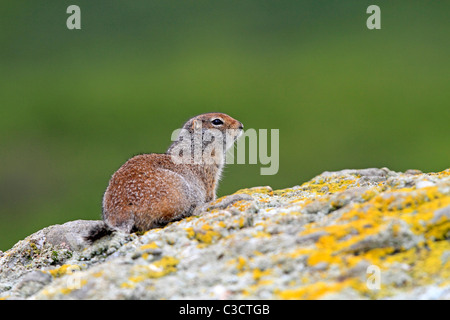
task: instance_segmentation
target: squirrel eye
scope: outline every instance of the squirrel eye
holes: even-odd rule
[[[222,120],[217,118],[218,119],[214,119],[210,122],[214,125],[222,125],[223,123],[223,121]]]

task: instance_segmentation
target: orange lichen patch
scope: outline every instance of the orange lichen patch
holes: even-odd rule
[[[156,249],[158,248],[158,245],[154,242],[152,242],[141,246],[140,249],[141,250]]]
[[[163,228],[154,228],[152,229],[151,229],[143,233],[143,235],[146,235],[152,233],[157,233],[163,230]],[[173,222],[176,223],[178,222]]]
[[[131,289],[135,288],[135,284],[133,283],[128,282],[124,282],[119,286],[122,288],[127,289]]]
[[[259,198],[258,201],[259,202],[263,204],[270,203],[272,202],[272,199],[270,198]]]
[[[159,278],[171,273],[176,272],[176,267],[180,260],[170,256],[164,256],[162,259],[148,265],[137,265],[132,268],[131,271],[132,276],[128,280],[125,285],[123,283],[121,287],[132,286],[132,283],[136,283],[142,281],[146,279],[150,279]]]
[[[294,259],[298,257],[307,255],[308,257],[314,250],[314,248],[306,248],[300,247],[302,248],[297,248],[293,250],[286,253],[282,254],[283,257],[286,257]],[[275,260],[279,259],[279,256],[275,256],[273,257]]]
[[[55,269],[54,269],[43,271],[50,274],[54,277],[59,277],[70,274],[74,274],[73,273],[81,270],[81,267],[78,265],[73,265],[65,264]]]
[[[303,198],[295,198],[295,199],[288,201],[288,203],[293,204],[307,204],[307,200]],[[309,202],[311,202],[310,200]]]
[[[258,290],[266,286],[270,285],[274,282],[273,277],[274,277],[272,269],[261,269],[257,267],[252,267],[252,263],[254,262],[254,257],[246,258],[242,256],[238,256],[237,258],[227,261],[227,265],[232,268],[235,268],[239,277],[249,276],[253,279],[254,283],[242,291],[242,296],[249,296],[253,294]],[[255,251],[254,254],[255,257],[260,257],[265,254]]]
[[[234,194],[241,194],[243,193],[251,195],[256,194],[266,194],[272,196],[273,196],[273,192],[274,192],[270,186],[263,186],[259,187],[255,187],[251,188],[241,189],[235,192]]]
[[[194,239],[201,243],[206,244],[210,244],[221,237],[220,233],[214,230],[212,226],[207,224],[203,224],[200,228],[192,228],[194,227],[185,228],[185,232],[186,230],[189,238]]]
[[[435,176],[439,176],[443,177],[450,176],[450,169],[446,169],[446,170],[440,172],[434,173],[429,173],[426,175]]]
[[[441,193],[436,186],[418,189],[412,188],[402,188],[381,193],[377,190],[365,192],[367,202],[354,204],[341,214],[329,221],[325,218],[319,221],[305,225],[305,230],[298,235],[303,236],[321,232],[325,234],[319,238],[312,247],[297,249],[285,254],[293,258],[306,255],[308,265],[314,266],[324,262],[325,266],[334,265],[345,271],[363,262],[378,266],[382,270],[387,270],[395,263],[405,263],[411,266],[410,274],[413,280],[424,284],[429,283],[435,276],[441,279],[448,279],[450,275],[450,258],[443,259],[450,256],[450,244],[447,240],[450,233],[450,221],[447,215],[436,218],[435,213],[438,209],[450,206],[450,195]],[[290,290],[286,290],[277,294],[284,299],[314,299],[319,298],[325,294],[341,290],[344,286],[349,286],[369,297],[375,293],[368,293],[366,286],[357,285],[356,279],[351,278],[346,281],[340,281],[336,279],[327,279],[327,282],[314,281],[309,285]],[[382,233],[392,240],[404,236],[405,232],[413,233],[419,237],[423,237],[423,241],[416,240],[415,246],[411,248],[400,246],[393,247],[386,242],[374,243],[380,247],[372,247],[373,240]],[[389,294],[388,290],[382,291],[376,294],[383,297]],[[328,278],[326,268],[322,276]]]
[[[188,238],[198,241],[200,248],[217,242],[218,240],[231,238],[235,232],[251,225],[253,220],[250,214],[232,215],[227,214],[224,216],[223,212],[219,211],[220,212],[211,212],[206,216],[201,216],[189,223],[189,227],[185,227],[183,228],[187,233]],[[238,206],[238,210],[245,211],[244,207],[247,207],[248,202],[240,201],[232,205],[234,206]]]
[[[339,192],[344,191],[351,187],[357,187],[358,185],[356,179],[340,180],[335,180],[335,177],[329,177],[325,178],[321,177],[312,180],[301,185],[300,188],[302,190],[307,190],[316,194],[321,195],[329,193],[333,194]]]
[[[295,195],[297,198],[301,198],[301,194],[300,194],[302,191],[303,190],[298,187],[294,188],[291,188],[281,189],[273,191],[273,195],[277,196],[284,197]]]
[[[100,271],[92,273],[92,276],[96,278],[98,278],[104,275],[104,272],[103,271]]]
[[[431,239],[436,240],[448,239],[450,234],[450,220],[446,217],[442,217],[441,220],[443,220],[439,223],[435,224],[429,226],[426,232],[426,236]]]
[[[450,279],[450,242],[446,240],[441,241],[428,241],[426,245],[427,246],[412,248],[404,252],[397,253],[397,254],[385,257],[386,264],[391,264],[397,262],[408,264],[411,268],[409,272],[414,282],[419,285],[427,285],[436,281],[432,279]]]
[[[195,232],[193,228],[194,227],[187,227],[189,228],[184,228],[184,229],[187,233],[188,238],[192,238],[191,239],[195,237]]]
[[[237,268],[239,271],[243,271],[247,264],[247,260],[241,256],[239,256],[237,260]]]
[[[71,293],[72,291],[81,289],[88,281],[85,274],[77,273],[82,269],[77,265],[71,265],[65,264],[58,268],[52,270],[44,271],[49,273],[53,276],[59,278],[57,277],[67,276],[69,280],[65,281],[63,286],[58,288],[43,289],[42,294],[49,297],[54,297],[61,294],[66,295]],[[102,272],[93,273],[93,277],[100,277]]]
[[[364,201],[368,201],[378,195],[382,190],[383,189],[379,186],[378,186],[370,189],[363,193],[361,196]]]
[[[252,237],[259,238],[263,237],[267,238],[271,238],[271,234],[267,232],[262,231],[258,231],[254,233],[253,232]]]
[[[328,264],[340,262],[341,260],[340,261],[341,258],[333,254],[334,253],[330,250],[317,250],[309,255],[308,260],[308,264],[312,266],[316,265],[319,263],[328,263]]]
[[[238,220],[234,220],[233,222],[238,224],[239,228],[243,228],[245,224],[245,220],[244,217],[240,217]]]
[[[261,279],[262,277],[269,276],[271,274],[271,270],[265,270],[263,271],[258,268],[254,268],[252,272],[253,279],[257,281]]]
[[[179,223],[183,221],[184,222],[188,222],[194,220],[198,218],[197,216],[189,216],[191,217],[187,217],[182,220],[176,222],[174,223]]]
[[[221,228],[226,228],[227,226],[225,222],[224,221],[220,221],[216,224]]]
[[[248,297],[254,295],[255,292],[263,288],[272,284],[273,282],[273,280],[260,280],[255,283],[256,284],[251,285],[242,291],[242,295],[245,297]]]
[[[237,209],[242,212],[244,212],[246,210],[251,206],[251,202],[250,202],[246,200],[241,200],[234,203],[233,203],[232,207],[236,208]]]
[[[251,268],[250,265],[254,258],[246,258],[242,256],[238,256],[236,259],[232,259],[227,262],[228,265],[236,268],[236,270],[240,272],[239,275],[243,276],[246,272],[250,272],[255,280],[259,280],[262,277],[267,276],[271,274],[271,270],[265,270],[263,271],[258,268]],[[262,254],[263,253],[257,252],[255,252],[255,256],[261,256]]]
[[[289,300],[296,300],[301,299],[312,300],[319,299],[327,294],[330,294],[342,291],[345,288],[359,288],[364,285],[359,281],[355,279],[348,279],[344,281],[331,283],[323,281],[319,281],[309,285],[304,286],[294,289],[290,289],[282,291],[278,291],[276,294],[282,299]]]

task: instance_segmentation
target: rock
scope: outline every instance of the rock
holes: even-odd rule
[[[449,299],[450,293],[450,169],[436,173],[423,173],[418,170],[409,170],[404,173],[391,171],[386,167],[325,172],[309,181],[287,189],[273,190],[269,187],[258,187],[243,189],[196,210],[195,215],[143,234],[127,234],[113,232],[91,244],[83,239],[88,231],[103,222],[78,220],[45,228],[20,241],[10,250],[0,253],[0,299],[404,299]]]
[[[76,220],[59,225],[55,225],[49,229],[46,235],[46,240],[49,244],[57,246],[58,245],[63,245],[67,246],[72,250],[81,250],[90,244],[84,239],[88,234],[89,230],[93,228],[104,224],[100,221],[96,221]]]
[[[435,211],[432,218],[431,223],[435,224],[442,220],[444,223],[449,220],[450,220],[450,205]]]
[[[12,291],[12,296],[27,297],[37,292],[52,281],[52,277],[50,274],[40,271],[36,270],[25,274],[15,286]]]

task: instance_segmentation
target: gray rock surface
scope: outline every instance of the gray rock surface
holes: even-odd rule
[[[91,244],[84,239],[89,230],[103,222],[78,220],[45,228],[31,235],[0,255],[0,299],[7,299],[405,299],[450,299],[450,214],[450,170],[434,173],[424,173],[413,169],[401,174],[385,168],[380,169],[367,169],[326,172],[299,186],[275,191],[268,187],[258,187],[240,190],[196,211],[196,215],[141,234],[126,234],[114,232]]]

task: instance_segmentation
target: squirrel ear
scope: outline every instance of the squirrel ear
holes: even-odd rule
[[[202,122],[199,120],[193,120],[192,129],[196,130],[201,129],[202,125]]]

